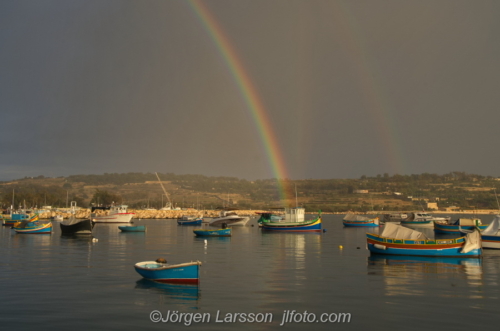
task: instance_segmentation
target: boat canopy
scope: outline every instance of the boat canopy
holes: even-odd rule
[[[372,219],[364,216],[358,215],[351,213],[347,213],[343,220],[348,221],[368,221]]]
[[[476,226],[481,225],[481,220],[479,219],[461,218],[459,218],[459,219],[452,224],[452,225],[469,226]]]
[[[426,235],[423,233],[415,230],[391,223],[386,223],[384,230],[380,236],[382,237],[398,239],[423,240],[428,239]]]
[[[494,219],[486,229],[482,231],[482,235],[499,235],[500,225],[500,215],[496,215]]]
[[[460,253],[467,253],[475,249],[479,249],[482,247],[481,236],[480,232],[477,229],[471,233],[467,233],[465,243]]]

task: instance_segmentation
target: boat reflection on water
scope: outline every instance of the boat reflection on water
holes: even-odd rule
[[[453,289],[458,284],[464,282],[473,288],[477,288],[482,284],[483,280],[482,259],[474,258],[460,258],[405,256],[375,255],[370,255],[367,260],[368,268],[368,274],[378,276],[384,277],[386,295],[390,296],[397,295],[415,295],[424,296],[429,294],[434,291],[432,287],[449,287],[449,290],[443,292],[440,296],[445,296],[454,297],[458,295]],[[481,291],[473,290],[465,296],[471,298],[483,298]]]
[[[140,289],[149,290],[155,293],[164,295],[167,297],[162,299],[186,300],[189,301],[198,300],[199,296],[199,288],[198,284],[180,284],[162,283],[142,278],[136,282],[135,289]]]

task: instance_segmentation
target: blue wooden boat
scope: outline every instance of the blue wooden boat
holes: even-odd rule
[[[423,233],[398,225],[387,223],[381,235],[367,233],[367,240],[368,248],[371,253],[379,254],[396,255],[426,256],[445,257],[480,257],[482,253],[480,235],[478,231],[469,234],[465,237],[450,239],[428,239]]]
[[[18,212],[20,213],[12,213],[11,212],[10,217],[4,216],[2,217],[3,221],[3,225],[8,226],[12,226],[18,222],[22,221],[26,221],[30,219],[30,216],[27,214],[23,212]]]
[[[459,234],[468,232],[473,230],[476,228],[480,230],[480,231],[486,229],[488,226],[488,224],[483,225],[480,219],[459,218],[458,220],[454,221],[443,221],[434,223],[434,231],[437,233],[450,234],[455,234],[459,235]],[[467,231],[461,231],[463,230],[469,230]]]
[[[304,221],[305,212],[305,208],[285,208],[285,217],[283,221],[276,221],[278,222],[271,221],[262,223],[262,230],[281,231],[306,232],[322,232],[322,226],[321,213],[316,219]]]
[[[136,263],[134,267],[136,271],[143,277],[150,280],[166,283],[198,283],[199,279],[199,267],[202,263],[198,261],[172,265],[167,263],[157,262],[163,259],[159,259],[156,261],[148,261]]]
[[[373,218],[369,218],[364,216],[356,215],[357,214],[347,213],[343,220],[343,225],[346,227],[375,227],[379,226],[379,218],[377,217]]]
[[[198,217],[188,216],[184,215],[186,216],[182,216],[179,220],[178,218],[177,223],[179,225],[201,225],[203,221],[203,219],[202,217]]]
[[[21,221],[14,224],[13,228],[16,233],[27,234],[46,234],[46,233],[50,234],[52,231],[52,223],[38,223],[38,214],[26,221]]]
[[[220,229],[194,229],[193,232],[196,236],[201,237],[230,237],[231,235],[231,228],[224,228]]]
[[[139,226],[118,226],[119,229],[123,232],[146,232],[146,227],[145,225],[141,225]]]

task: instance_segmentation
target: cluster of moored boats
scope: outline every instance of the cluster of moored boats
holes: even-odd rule
[[[385,225],[380,234],[366,233],[367,249],[373,254],[433,257],[481,257],[483,248],[500,248],[500,214],[489,224],[483,224],[479,218],[460,218],[454,221],[449,217],[436,218],[426,213],[393,214],[380,217],[370,217],[349,213],[343,218],[344,227],[377,227]],[[305,220],[305,208],[285,208],[283,212],[269,212],[259,213],[258,225],[265,231],[316,232],[326,231],[322,228],[321,212],[310,220]],[[199,268],[202,262],[196,261],[179,264],[168,264],[163,258],[155,261],[140,262],[134,265],[136,271],[143,277],[154,281],[180,283],[197,283],[199,278]],[[91,234],[95,223],[131,223],[133,214],[127,212],[127,206],[94,207],[90,219],[75,219],[76,204],[72,203],[72,217],[60,223],[62,234]],[[193,233],[199,237],[224,237],[231,236],[231,226],[246,225],[250,217],[237,215],[233,210],[223,210],[218,217],[204,221],[203,217],[183,216],[177,220],[178,225],[202,225],[203,223],[212,227],[193,228]],[[52,233],[52,223],[43,223],[38,220],[38,215],[12,214],[9,220],[3,219],[4,225],[11,225],[17,233],[29,234]],[[451,238],[430,238],[414,228],[433,226],[435,233],[457,235]],[[123,225],[118,228],[124,232],[146,232],[146,226]],[[96,209],[103,209],[109,212],[105,215],[97,215]]]
[[[462,218],[452,221],[450,217],[435,217],[426,213],[417,213],[384,215],[381,221],[379,217],[367,217],[350,213],[343,218],[344,227],[376,227],[386,224],[380,235],[367,232],[367,243],[369,251],[376,254],[439,257],[481,257],[483,248],[500,249],[500,215],[496,216],[490,224],[483,224],[479,218]],[[423,233],[413,228],[433,227],[436,234],[458,235],[454,238],[439,238],[433,239],[429,238]]]

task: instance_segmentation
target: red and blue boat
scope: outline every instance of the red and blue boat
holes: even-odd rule
[[[375,254],[398,255],[421,256],[444,257],[478,257],[482,256],[481,237],[478,230],[463,237],[448,239],[429,239],[423,233],[401,226],[390,223],[387,223],[381,235],[367,233],[367,242],[369,251]]]
[[[379,226],[379,218],[377,217],[373,218],[369,218],[364,216],[358,215],[351,213],[347,213],[343,220],[343,225],[346,227],[375,227]]]
[[[50,234],[52,231],[52,222],[46,223],[39,223],[37,214],[33,216],[33,217],[26,221],[21,221],[14,224],[13,228],[16,233],[27,234]]]
[[[197,284],[199,281],[199,267],[203,264],[199,261],[195,261],[179,264],[169,264],[165,262],[157,262],[163,259],[159,259],[155,261],[148,261],[136,263],[134,267],[137,273],[138,273],[144,278],[158,282],[167,283],[188,283]]]
[[[489,224],[482,224],[480,219],[476,218],[473,219],[469,218],[460,218],[455,221],[444,221],[434,222],[434,230],[436,233],[449,234],[457,234],[466,233],[471,231],[477,228],[477,229],[481,231],[487,228]],[[467,231],[461,231],[463,230],[469,230]]]
[[[300,232],[322,232],[322,225],[321,212],[316,219],[308,220],[304,220],[305,216],[305,208],[296,208],[285,208],[285,215],[284,220],[280,221],[272,221],[262,222],[261,226],[263,230],[277,231]]]

